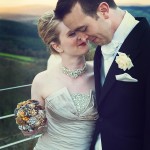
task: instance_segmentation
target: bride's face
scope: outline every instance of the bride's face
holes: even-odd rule
[[[69,29],[69,28],[65,26],[63,22],[61,22],[58,26],[58,30],[60,31],[59,38],[60,41],[59,48],[62,50],[63,54],[73,56],[81,56],[87,53],[89,49],[88,44],[88,42],[86,38],[84,40],[84,37],[80,38],[82,37],[77,36],[77,34]]]

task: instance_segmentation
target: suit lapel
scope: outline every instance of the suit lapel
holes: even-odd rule
[[[143,28],[144,21],[143,21],[139,23],[132,31],[128,36],[122,45],[119,51],[120,52],[122,52],[128,55],[129,55],[130,59],[133,61],[136,57],[140,51],[141,50],[137,48],[139,47],[137,47],[140,42],[141,39],[144,32],[144,26]],[[100,100],[99,104],[103,101],[106,95],[110,93],[109,92],[113,86],[116,82],[116,80],[115,75],[116,75],[120,74],[125,73],[122,69],[119,69],[117,64],[114,58],[114,60],[105,79],[105,81],[103,87],[101,91]]]

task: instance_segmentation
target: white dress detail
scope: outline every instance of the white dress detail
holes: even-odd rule
[[[64,87],[46,98],[45,101],[45,106],[47,119],[48,123],[46,132],[40,137],[39,138],[35,147],[34,150],[89,150],[92,138],[92,135],[95,128],[95,123],[98,118],[98,113],[96,107],[95,99],[95,95],[94,91],[90,90],[90,94],[84,94],[80,93],[76,94],[70,94],[67,88],[65,87]]]

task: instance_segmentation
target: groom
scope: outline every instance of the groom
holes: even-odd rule
[[[99,149],[102,143],[102,150],[150,150],[150,61],[149,63],[150,55],[150,27],[146,19],[138,17],[134,18],[131,14],[126,11],[124,11],[117,6],[113,0],[58,0],[55,12],[57,17],[61,20],[72,30],[76,32],[86,40],[93,42],[98,45],[95,53],[94,62],[95,83],[97,103],[98,105],[99,119],[96,124],[96,128],[93,136],[93,140],[91,146],[91,150]]]

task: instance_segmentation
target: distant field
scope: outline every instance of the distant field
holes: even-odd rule
[[[3,53],[0,52],[0,57],[3,57],[17,60],[27,62],[31,62],[35,61],[35,59],[31,57],[24,56],[18,55],[13,54]]]

